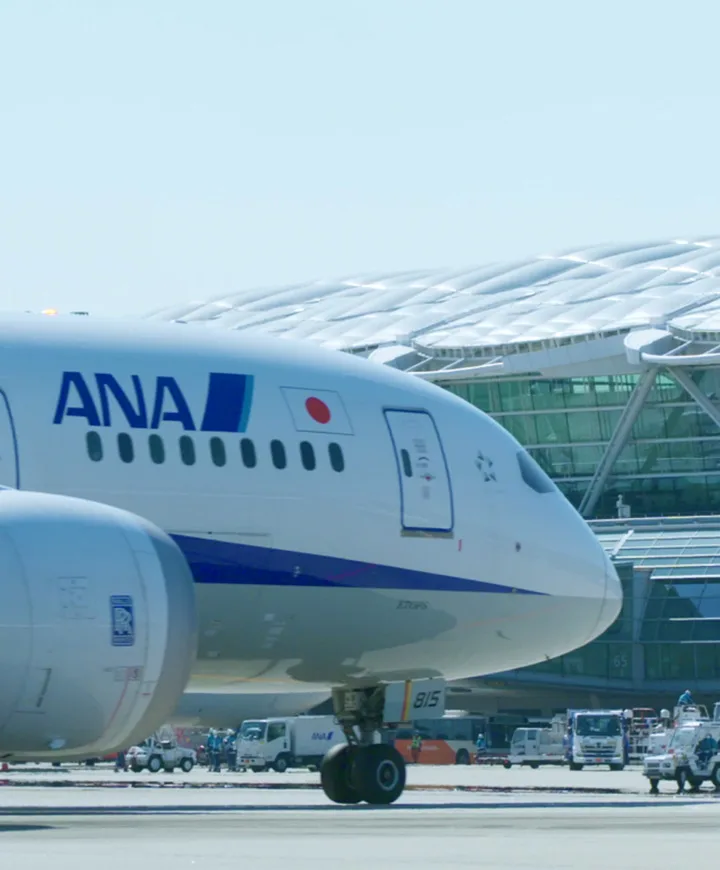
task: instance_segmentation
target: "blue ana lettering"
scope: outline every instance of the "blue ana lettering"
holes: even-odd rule
[[[119,409],[126,424],[131,428],[142,429],[157,429],[163,422],[179,422],[185,431],[194,431],[196,427],[188,403],[173,377],[157,377],[154,381],[152,418],[148,427],[147,403],[141,380],[137,375],[131,376],[133,397],[131,398],[113,375],[106,373],[96,373],[94,377],[97,401],[82,374],[78,372],[64,372],[53,422],[60,425],[66,417],[84,417],[90,427],[109,427],[113,425],[113,409]]]
[[[188,404],[173,377],[157,377],[155,396],[151,426],[152,429],[158,429],[161,422],[170,421],[180,422],[186,431],[192,431],[196,429]],[[165,398],[166,392],[174,404],[174,408],[165,410]]]
[[[100,420],[95,403],[81,373],[77,372],[64,372],[57,406],[53,422],[57,424],[62,423],[64,417],[85,417],[89,425],[95,427],[100,426]],[[70,406],[70,402],[79,400],[80,404]],[[71,389],[74,390],[75,395],[71,397]]]
[[[136,402],[135,407],[112,375],[100,373],[94,375],[99,392],[102,415],[102,425],[107,427],[111,426],[111,419],[109,399],[109,395],[113,396],[131,428],[148,429],[146,404],[140,380],[136,374],[131,377],[135,393]]]
[[[160,376],[143,380],[136,374],[124,379],[124,385],[111,373],[97,373],[88,377],[77,371],[63,372],[58,399],[53,420],[54,424],[62,424],[66,418],[75,417],[84,418],[90,427],[110,427],[115,424],[135,429],[157,429],[167,423],[179,423],[184,431],[196,431],[195,419],[201,420],[201,430],[213,432],[244,432],[247,428],[251,412],[254,380],[252,375],[209,372],[203,405],[197,409],[198,417],[194,417],[186,398],[176,380],[170,376]]]

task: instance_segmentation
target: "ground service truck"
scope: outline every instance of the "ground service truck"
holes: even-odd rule
[[[237,740],[237,766],[259,772],[270,768],[280,773],[291,767],[319,767],[325,754],[335,745],[347,742],[344,733],[334,716],[300,716],[285,718],[273,718],[262,720],[247,720],[242,723]]]
[[[571,770],[580,770],[585,766],[608,765],[611,770],[622,771],[628,760],[628,730],[632,715],[632,710],[568,710],[568,762]]]
[[[542,765],[562,765],[566,762],[564,740],[566,728],[566,717],[562,714],[553,718],[549,725],[542,727],[520,727],[514,731],[508,756],[503,765],[508,769],[513,765],[528,766],[534,769]]]

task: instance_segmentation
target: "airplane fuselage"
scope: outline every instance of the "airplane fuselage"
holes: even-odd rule
[[[184,552],[196,582],[199,625],[198,654],[190,689],[285,692],[434,676],[456,679],[527,665],[584,644],[604,629],[619,611],[618,581],[590,530],[505,430],[467,403],[435,387],[367,361],[283,342],[176,325],[134,327],[129,341],[127,324],[27,317],[0,323],[0,482],[10,486],[89,499],[133,511],[168,532]]]

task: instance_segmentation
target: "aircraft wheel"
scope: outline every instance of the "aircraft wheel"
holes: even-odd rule
[[[355,804],[360,802],[361,798],[351,784],[350,778],[352,762],[353,748],[346,744],[340,744],[330,749],[325,756],[320,766],[321,784],[326,795],[331,801],[341,804]]]
[[[392,746],[381,744],[374,744],[368,746],[360,747],[355,751],[351,768],[351,784],[363,800],[370,804],[381,805],[389,805],[396,801],[401,795],[405,787],[406,777],[405,761],[400,753]]]

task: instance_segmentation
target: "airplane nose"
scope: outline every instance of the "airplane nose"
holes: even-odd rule
[[[623,593],[621,583],[613,563],[603,549],[603,561],[605,569],[605,589],[603,601],[601,606],[597,624],[590,640],[602,633],[613,624],[620,614],[623,601]]]
[[[532,552],[532,565],[546,566],[546,570],[542,570],[543,587],[548,596],[543,617],[538,624],[537,637],[542,639],[548,659],[565,654],[581,647],[595,639],[609,628],[619,616],[622,605],[622,587],[614,566],[591,528],[567,501],[559,500],[553,504],[549,502],[543,513],[534,514],[535,546]]]
[[[595,639],[609,628],[616,620],[620,614],[623,600],[622,586],[614,565],[597,538],[582,518],[576,516],[576,534],[587,554],[587,558],[583,566],[578,572],[578,580],[582,595],[586,596],[581,608],[584,613],[583,626],[586,633],[583,642],[588,643]],[[584,527],[581,532],[580,523]]]

